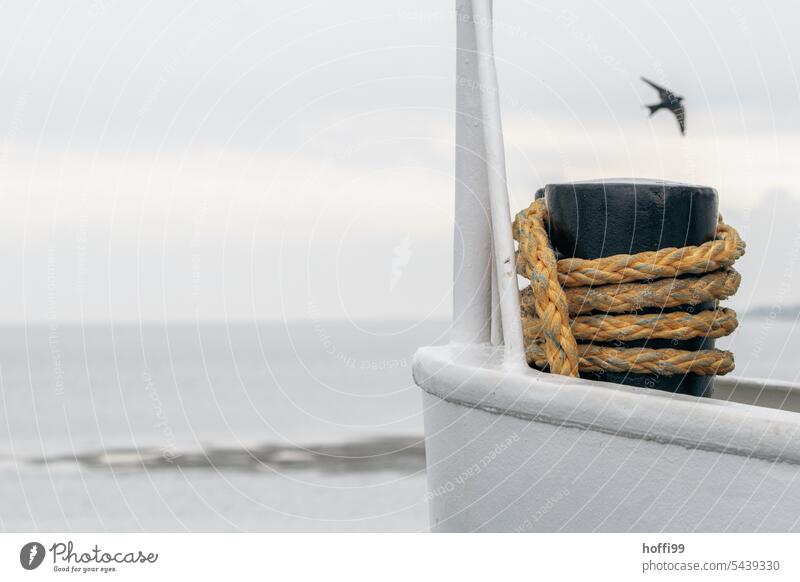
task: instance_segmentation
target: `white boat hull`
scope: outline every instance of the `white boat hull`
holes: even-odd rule
[[[414,364],[415,381],[424,389],[425,423],[431,529],[435,531],[628,532],[800,531],[800,414],[717,399],[704,399],[543,374],[533,370],[505,371],[496,350],[488,346],[448,346],[420,350]],[[721,382],[718,394],[725,398],[772,400],[796,408],[799,394],[791,386],[781,384],[764,387],[747,380]]]

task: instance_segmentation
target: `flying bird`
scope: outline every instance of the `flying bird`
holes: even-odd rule
[[[685,110],[682,102],[684,98],[676,95],[671,91],[641,76],[642,81],[643,81],[658,91],[661,102],[654,105],[645,105],[650,111],[650,116],[662,109],[668,109],[674,114],[678,122],[682,136],[685,135]]]

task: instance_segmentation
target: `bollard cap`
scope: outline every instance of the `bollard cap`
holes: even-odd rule
[[[545,186],[544,193],[549,211],[551,240],[560,257],[577,257],[589,259],[676,247],[701,244],[714,238],[718,214],[718,194],[713,187],[660,180],[636,178],[607,179],[551,184]]]

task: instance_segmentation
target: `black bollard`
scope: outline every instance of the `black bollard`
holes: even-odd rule
[[[714,238],[718,216],[718,194],[713,188],[679,183],[636,179],[615,179],[604,181],[590,181],[547,185],[543,191],[537,191],[536,198],[545,196],[549,212],[549,235],[558,258],[573,257],[592,259],[621,254],[632,254],[664,248],[701,244]],[[699,396],[710,396],[714,377],[693,374],[666,376],[625,373],[582,373],[580,377]],[[669,348],[692,350],[707,349],[714,346],[714,339],[696,338],[688,341],[657,339],[612,343],[594,342],[597,346]],[[672,311],[700,311],[715,308],[714,301],[697,305],[665,309],[655,308],[643,309],[637,313],[658,313]]]

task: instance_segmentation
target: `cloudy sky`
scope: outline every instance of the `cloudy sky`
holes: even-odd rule
[[[449,316],[452,236],[455,23],[452,2],[408,1],[318,2],[58,2],[4,2],[0,31],[0,170],[0,321],[9,322],[59,320],[76,321],[426,318]],[[496,42],[513,210],[526,206],[536,188],[548,182],[619,176],[638,176],[704,183],[719,189],[723,211],[748,239],[749,254],[741,263],[746,282],[736,306],[800,302],[800,227],[800,103],[798,9],[793,2],[500,2],[495,8]],[[663,111],[649,120],[642,105],[654,101],[655,92],[638,79],[643,74],[686,97],[688,137],[680,138],[674,119]]]

